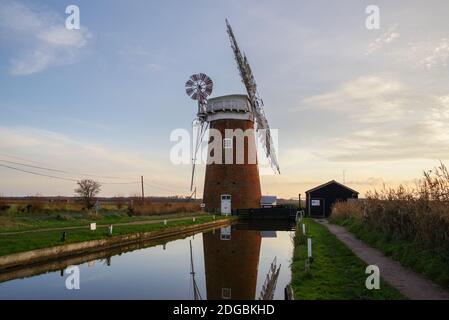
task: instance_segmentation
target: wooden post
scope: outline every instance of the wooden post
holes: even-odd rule
[[[298,194],[298,207],[300,211],[301,209],[301,194]]]
[[[141,176],[141,189],[142,197],[142,201],[143,203],[145,199],[144,194],[144,187],[143,176]]]
[[[306,239],[309,241],[307,241],[308,245],[308,258],[311,259],[312,257],[312,239],[310,238]]]

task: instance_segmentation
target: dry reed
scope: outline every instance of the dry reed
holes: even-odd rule
[[[382,232],[397,238],[421,243],[429,246],[449,249],[449,171],[444,164],[440,162],[440,166],[423,173],[423,178],[416,182],[415,187],[406,187],[402,185],[396,188],[388,188],[384,186],[382,190],[367,192],[366,199],[355,202],[344,202],[335,204],[332,213],[332,219],[355,219],[371,230]]]

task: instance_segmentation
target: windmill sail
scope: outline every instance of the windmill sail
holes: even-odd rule
[[[275,151],[270,129],[263,107],[263,101],[258,94],[257,87],[251,68],[245,55],[241,52],[229,22],[226,19],[227,29],[231,44],[242,80],[246,88],[252,107],[256,125],[256,128],[259,134],[259,137],[264,148],[266,156],[268,159],[272,168],[275,173],[280,173],[280,169]]]
[[[279,275],[281,265],[277,266],[276,256],[270,266],[269,270],[267,274],[259,296],[259,300],[273,300],[276,289],[277,282]]]

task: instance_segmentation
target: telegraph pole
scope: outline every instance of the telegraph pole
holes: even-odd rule
[[[143,176],[141,176],[141,186],[142,198],[143,203],[145,199],[144,194],[144,187]]]

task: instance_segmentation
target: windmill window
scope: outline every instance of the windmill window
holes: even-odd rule
[[[227,226],[229,227],[221,228],[220,231],[220,240],[231,240],[231,226]]]
[[[223,141],[223,148],[226,149],[232,149],[232,139],[230,138],[224,138]]]

